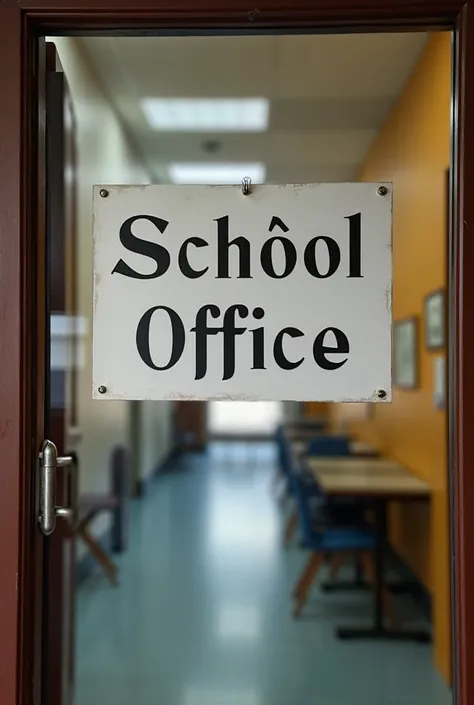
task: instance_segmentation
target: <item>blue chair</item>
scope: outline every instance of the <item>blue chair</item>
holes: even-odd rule
[[[324,522],[328,527],[339,528],[347,527],[356,528],[366,528],[366,501],[354,498],[327,499],[324,511]],[[307,456],[334,457],[343,457],[352,455],[349,439],[346,435],[317,437],[309,445]],[[326,591],[338,589],[359,589],[365,585],[362,575],[362,568],[361,561],[355,555],[355,580],[347,582],[337,582],[338,574],[346,557],[343,557],[339,554],[331,560],[330,580],[323,586]]]
[[[299,616],[306,603],[312,585],[323,562],[328,555],[332,558],[336,556],[342,561],[350,554],[355,553],[358,557],[369,582],[373,582],[375,572],[373,559],[374,539],[372,532],[367,528],[315,527],[314,517],[304,483],[301,479],[296,476],[293,481],[294,495],[297,503],[299,524],[304,548],[311,552],[310,558],[294,588],[293,593],[294,600],[293,613],[294,618]]]
[[[364,523],[364,517],[365,503],[355,499],[340,498],[336,500],[332,499],[327,501],[326,512],[326,518],[328,522],[337,525],[359,525]],[[315,438],[310,442],[306,457],[343,457],[351,455],[350,443],[347,436],[324,436]]]
[[[319,508],[318,503],[321,499],[321,493],[319,488],[316,484],[312,475],[299,465],[298,467],[294,467],[290,444],[283,433],[277,438],[278,448],[278,454],[281,473],[285,480],[286,484],[286,493],[294,499],[295,489],[295,477],[298,476],[307,497],[311,499],[313,511],[319,514]],[[298,523],[298,516],[296,506],[289,515],[284,528],[283,537],[283,542],[286,547],[290,542],[297,529]]]
[[[277,432],[278,453],[281,472],[285,479],[287,492],[294,500],[298,484],[300,491],[304,491],[310,505],[313,524],[317,526],[345,526],[364,525],[363,511],[358,503],[351,500],[343,499],[329,502],[317,484],[311,472],[302,465],[294,466],[290,443],[288,443],[282,427]],[[317,436],[309,443],[308,456],[335,457],[350,455],[350,445],[346,436]],[[298,527],[298,511],[297,506],[288,517],[284,530],[283,543],[288,546]]]
[[[350,455],[350,446],[347,438],[343,436],[319,436],[312,439],[309,445],[307,455],[313,456],[317,455],[322,456],[343,456]],[[276,433],[277,451],[279,468],[281,473],[285,478],[287,482],[287,491],[292,494],[291,480],[294,473],[293,461],[290,444],[286,438],[283,427],[279,427]],[[314,479],[310,478],[310,473],[307,473],[307,483],[315,484]]]
[[[347,456],[351,455],[349,439],[345,436],[328,436],[322,435],[314,438],[310,441],[307,452],[307,456],[336,457]]]

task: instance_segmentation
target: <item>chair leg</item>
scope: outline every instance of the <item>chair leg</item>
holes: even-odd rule
[[[281,469],[277,468],[273,476],[272,481],[272,490],[273,494],[277,497],[279,496],[279,491],[284,477],[283,473]]]
[[[312,585],[322,564],[324,558],[322,554],[318,553],[312,553],[302,574],[295,587],[293,595],[294,602],[292,615],[295,619],[299,617],[306,603]]]
[[[91,553],[99,564],[112,585],[118,585],[118,580],[117,576],[118,572],[118,568],[108,555],[102,548],[98,542],[91,536],[86,528],[82,526],[77,530],[77,534],[84,542],[88,547]]]
[[[284,479],[283,486],[283,487],[278,495],[278,499],[277,499],[279,507],[283,509],[290,499],[290,493],[289,493],[286,481]]]
[[[291,512],[288,518],[284,529],[283,542],[285,547],[289,547],[288,546],[293,538],[298,526],[298,514],[296,509],[291,511]]]
[[[330,559],[329,580],[331,583],[336,582],[341,568],[347,560],[351,553],[347,551],[341,551],[335,553],[331,555]]]
[[[367,580],[371,586],[375,586],[375,562],[373,553],[364,551],[359,553],[360,561]],[[390,598],[389,592],[385,584],[382,591],[382,601],[384,614],[391,628],[395,628],[396,624],[396,618]]]

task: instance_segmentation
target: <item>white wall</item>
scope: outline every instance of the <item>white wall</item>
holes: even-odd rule
[[[108,462],[114,444],[130,444],[130,404],[120,401],[91,401],[92,362],[91,357],[92,327],[92,256],[93,252],[92,233],[92,186],[97,183],[147,183],[150,179],[129,144],[119,121],[100,85],[96,81],[82,52],[80,40],[73,38],[54,38],[72,96],[77,127],[76,131],[78,179],[77,209],[78,257],[78,314],[87,318],[86,363],[79,373],[78,386],[78,424],[82,437],[78,445],[80,464],[80,492],[104,491],[109,487]],[[169,422],[169,409],[161,406],[152,417],[156,420],[151,424],[151,415],[145,413],[147,426],[141,433],[142,441],[150,466],[156,466],[159,456],[152,462],[151,457],[156,450],[165,453]],[[105,521],[100,519],[93,529],[100,534],[105,528]]]
[[[141,445],[140,460],[140,479],[145,482],[157,467],[161,463],[165,460],[170,450],[170,446],[172,434],[172,418],[171,414],[172,408],[172,403],[165,401],[144,401],[141,405],[141,426],[140,441]]]

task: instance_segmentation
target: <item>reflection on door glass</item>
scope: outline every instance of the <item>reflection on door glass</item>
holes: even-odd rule
[[[70,345],[77,342],[80,510],[84,516],[94,501],[98,511],[87,527],[91,541],[78,542],[74,581],[77,594],[74,704],[149,705],[448,705],[452,702],[449,498],[445,369],[449,339],[446,262],[448,197],[445,180],[450,158],[451,36],[448,32],[341,34],[54,38],[74,103],[78,169],[75,173],[77,257],[72,258],[77,282],[77,317],[52,316],[51,366],[62,397],[61,376],[71,368]],[[202,408],[185,398],[176,405],[166,401],[91,401],[91,321],[93,306],[92,188],[94,184],[234,184],[245,208],[240,183],[246,175],[255,184],[371,182],[393,187],[393,305],[395,374],[392,404],[208,402],[204,424]],[[316,331],[328,326],[324,278],[303,306]],[[134,447],[125,500],[111,460],[117,446]],[[158,306],[166,305],[166,291],[145,281]],[[206,267],[206,251],[189,248],[194,267]],[[103,568],[116,563],[120,584],[112,587]],[[142,272],[143,255],[127,251],[127,263]],[[296,245],[300,223],[281,214]],[[73,638],[63,629],[61,654],[67,654]],[[316,217],[310,225],[315,237],[327,235]],[[136,303],[133,296],[118,316],[123,320]],[[169,233],[157,233],[154,245],[165,244]],[[286,290],[289,302],[298,284],[297,277]],[[113,361],[122,364],[123,349],[113,350]],[[158,202],[157,215],[165,218],[167,203]],[[362,324],[367,311],[361,310],[351,323]],[[107,233],[120,251],[119,232]],[[348,300],[336,301],[345,312]],[[186,433],[196,441],[186,447]]]

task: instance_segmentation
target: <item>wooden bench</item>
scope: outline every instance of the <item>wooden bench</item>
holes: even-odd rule
[[[74,528],[74,534],[84,542],[97,562],[113,585],[118,584],[118,567],[105,549],[89,529],[91,522],[98,516],[105,512],[112,514],[112,552],[121,552],[126,549],[128,529],[128,509],[130,492],[131,458],[129,450],[122,446],[116,446],[112,452],[110,464],[110,484],[111,488],[109,493],[87,493],[80,496],[78,504],[79,518]]]

